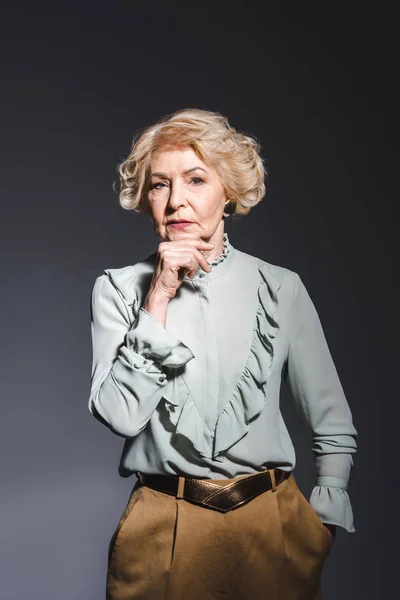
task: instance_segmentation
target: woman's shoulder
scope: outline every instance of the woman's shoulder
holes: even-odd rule
[[[271,287],[276,290],[282,287],[288,291],[292,291],[297,276],[296,272],[285,266],[273,263],[261,258],[236,249],[244,263],[246,264],[252,263],[254,267],[258,268],[261,275],[266,282]]]
[[[152,254],[143,260],[138,262],[120,267],[110,267],[103,269],[103,271],[96,279],[96,284],[109,283],[126,299],[128,303],[132,303],[144,288],[153,274],[155,261],[155,254]]]

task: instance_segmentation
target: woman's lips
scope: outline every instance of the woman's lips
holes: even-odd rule
[[[181,229],[186,227],[192,224],[192,222],[186,221],[182,221],[180,222],[173,222],[168,224],[168,227],[176,228],[177,229]]]

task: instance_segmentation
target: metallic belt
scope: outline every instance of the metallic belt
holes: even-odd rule
[[[151,488],[205,507],[224,513],[242,506],[263,492],[272,490],[290,476],[291,471],[284,471],[280,469],[272,469],[241,478],[225,486],[215,484],[212,479],[187,478],[179,476],[138,473],[140,481],[143,485]]]

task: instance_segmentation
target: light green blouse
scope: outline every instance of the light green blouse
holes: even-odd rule
[[[279,408],[279,399],[282,377],[288,382],[295,402],[312,430],[317,479],[309,502],[323,521],[354,531],[352,507],[346,490],[356,446],[357,432],[314,305],[299,275],[289,269],[271,264],[234,248],[225,232],[223,253],[211,264],[210,274],[199,268],[193,280],[186,276],[176,295],[169,303],[165,327],[142,307],[154,271],[156,252],[141,262],[121,268],[107,269],[96,279],[92,293],[92,324],[93,363],[89,411],[117,435],[126,437],[120,463],[120,474],[125,477],[137,472],[182,475],[206,478],[223,479],[258,472],[275,466],[290,471],[295,467],[295,450]]]

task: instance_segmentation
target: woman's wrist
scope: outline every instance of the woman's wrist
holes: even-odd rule
[[[160,295],[156,293],[152,293],[147,296],[143,305],[143,309],[149,313],[161,323],[165,328],[169,299]]]

